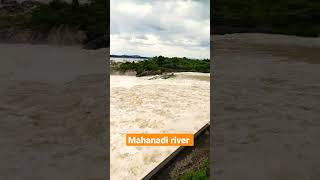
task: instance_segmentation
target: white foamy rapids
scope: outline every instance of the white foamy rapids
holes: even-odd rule
[[[111,137],[110,141],[111,147],[111,179],[141,179],[176,149],[178,147],[130,147],[125,145],[125,133],[194,133],[207,123],[209,122],[210,82],[210,74],[194,73],[176,73],[178,77],[167,79],[163,79],[147,80],[151,77],[118,76],[112,75],[110,80],[111,92],[111,108],[110,112],[111,120]]]
[[[138,58],[119,58],[111,57],[110,60],[116,62],[136,62],[145,60],[146,59]]]

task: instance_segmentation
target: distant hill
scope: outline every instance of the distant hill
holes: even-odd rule
[[[130,58],[143,59],[147,59],[150,57],[145,57],[137,55],[110,55],[110,57],[119,58]]]

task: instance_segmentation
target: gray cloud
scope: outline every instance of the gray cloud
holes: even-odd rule
[[[150,1],[136,0],[111,0],[111,54],[138,54],[146,56],[154,56],[159,55],[201,58],[209,58],[210,54],[210,34],[210,9],[209,0],[165,0],[161,1],[157,0]]]

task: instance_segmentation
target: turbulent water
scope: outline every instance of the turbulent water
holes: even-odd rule
[[[125,145],[125,133],[194,133],[205,124],[209,122],[210,80],[209,74],[195,73],[177,73],[177,77],[169,79],[163,79],[147,80],[151,77],[120,76],[112,75],[110,79],[111,93],[111,125],[110,129],[111,133],[111,171],[111,179],[140,179],[149,172],[178,147],[130,147]]]
[[[145,60],[146,59],[138,58],[119,58],[111,57],[110,60],[116,62],[131,62],[136,61],[134,62],[141,61]]]

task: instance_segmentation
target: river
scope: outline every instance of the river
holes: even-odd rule
[[[107,74],[106,49],[94,50],[86,50],[76,46],[64,46],[17,44],[0,44],[0,97],[0,158],[5,165],[0,168],[0,179],[45,179],[49,180],[64,179],[105,179],[105,168],[106,162],[105,138],[106,104],[106,94],[107,88],[105,83]]]
[[[110,128],[111,134],[111,179],[141,179],[174,151],[178,147],[130,147],[125,145],[125,133],[195,133],[204,125],[209,122],[210,90],[210,75],[205,73],[176,73],[176,78],[162,79],[147,80],[151,77],[120,76],[118,75],[111,75],[110,87],[111,91],[110,108],[111,124]]]
[[[228,168],[232,168],[233,175],[222,173],[215,178],[232,179],[236,176],[240,179],[274,179],[278,177],[287,177],[287,179],[319,179],[317,175],[320,165],[317,160],[320,149],[319,140],[320,83],[319,65],[320,53],[319,38],[300,38],[291,36],[256,34],[236,34],[215,37],[215,77],[214,101],[217,114],[213,132],[215,142],[212,146],[215,160],[221,164],[218,172],[227,172]],[[107,88],[104,83],[106,72],[106,50],[90,51],[84,50],[79,47],[62,47],[43,45],[9,44],[0,44],[1,64],[0,87],[0,135],[0,157],[7,165],[0,170],[0,179],[70,179],[100,179],[105,170],[105,149],[104,142],[100,142],[103,132],[100,128],[105,124],[105,95]],[[124,137],[127,132],[194,132],[209,120],[209,80],[203,74],[181,73],[176,78],[151,80],[141,77],[112,75],[110,79],[111,101],[111,179],[138,179],[142,177],[172,152],[177,147],[126,147]],[[222,156],[227,151],[230,156]],[[257,166],[258,161],[264,165]]]
[[[214,44],[214,56],[215,66],[213,95],[214,99],[213,104],[214,110],[212,114],[214,118],[213,141],[210,145],[214,162],[219,165],[214,168],[216,180],[251,179],[267,180],[272,179],[288,179],[292,180],[311,179],[319,179],[320,165],[319,158],[320,146],[319,139],[320,125],[319,121],[320,103],[320,38],[309,38],[283,35],[255,34],[234,34],[213,36]]]

